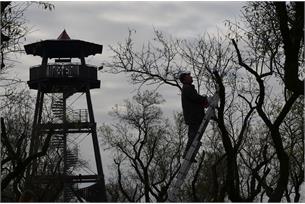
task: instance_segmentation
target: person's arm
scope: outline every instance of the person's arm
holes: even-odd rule
[[[208,105],[207,97],[206,96],[202,96],[198,94],[196,90],[190,86],[186,86],[185,88],[184,86],[184,93],[185,97],[192,101],[196,103],[200,103],[204,105],[204,106]]]

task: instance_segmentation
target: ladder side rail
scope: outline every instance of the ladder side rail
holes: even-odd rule
[[[170,189],[168,196],[168,201],[171,202],[176,202],[177,195],[180,187],[181,187],[184,182],[185,179],[192,164],[191,159],[193,155],[198,153],[199,149],[197,147],[199,144],[204,132],[206,129],[212,116],[213,116],[215,107],[216,107],[219,99],[218,93],[216,92],[213,96],[211,102],[211,103],[206,113],[194,139],[191,145],[179,170],[174,180],[174,184]]]
[[[198,153],[199,148],[195,148],[197,147],[202,136],[204,131],[205,130],[212,115],[210,112],[212,110],[208,110],[202,123],[201,124],[196,136],[191,145],[179,170],[174,180],[174,184],[170,190],[168,198],[168,201],[173,202],[175,202],[179,189],[184,182],[185,179],[192,164],[191,160],[192,156],[193,155]]]

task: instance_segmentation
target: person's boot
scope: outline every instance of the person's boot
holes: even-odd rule
[[[210,119],[216,121],[217,121],[217,118],[216,113],[214,108],[212,114],[212,115]]]

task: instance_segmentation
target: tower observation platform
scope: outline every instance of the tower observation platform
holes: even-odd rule
[[[41,56],[42,60],[41,65],[37,65],[30,68],[30,79],[28,82],[29,87],[36,90],[40,89],[46,93],[61,92],[63,87],[71,86],[78,92],[83,92],[87,86],[89,89],[100,88],[100,80],[97,79],[97,67],[86,64],[85,57],[97,54],[101,54],[103,49],[102,45],[84,41],[71,39],[65,31],[55,40],[46,40],[30,44],[24,46],[27,55]],[[77,58],[80,62],[71,62],[71,58]],[[48,63],[49,60],[55,58],[55,63]]]

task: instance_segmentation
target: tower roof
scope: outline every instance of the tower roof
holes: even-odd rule
[[[70,39],[70,38],[66,31],[64,30],[59,36],[56,40],[46,40],[25,45],[24,47],[27,54],[30,54],[36,56],[52,58],[75,58],[88,57],[86,56],[102,53],[103,47],[103,45],[101,45],[85,41],[80,40]]]
[[[57,39],[58,40],[70,40],[70,38],[65,29],[64,29]]]

